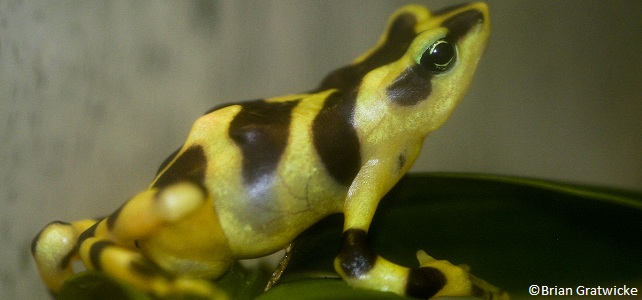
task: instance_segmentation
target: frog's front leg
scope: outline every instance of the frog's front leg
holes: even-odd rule
[[[413,269],[397,265],[377,255],[370,247],[367,240],[367,231],[379,201],[402,174],[395,175],[394,166],[390,165],[384,160],[371,160],[360,171],[350,188],[344,209],[345,220],[343,238],[343,244],[339,254],[335,260],[335,269],[348,284],[357,287],[391,292],[424,299],[441,296],[472,296],[485,299],[508,299],[508,294],[497,288],[471,275],[465,267],[456,266],[444,260],[435,260],[422,251],[418,252],[417,256],[420,264],[419,268]]]

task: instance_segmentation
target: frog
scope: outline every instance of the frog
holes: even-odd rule
[[[466,266],[435,259],[420,249],[417,253],[418,267],[400,266],[378,255],[368,242],[368,230],[381,199],[409,170],[418,156],[426,137],[444,123],[467,92],[480,59],[487,46],[490,30],[489,9],[485,3],[456,4],[433,12],[420,5],[403,6],[391,15],[385,31],[374,47],[347,65],[329,73],[315,89],[297,94],[224,104],[211,109],[195,121],[184,144],[163,162],[149,186],[126,201],[112,213],[102,218],[72,222],[54,221],[45,226],[32,241],[31,250],[38,272],[50,292],[55,296],[74,273],[72,262],[80,260],[85,267],[160,297],[192,293],[214,299],[225,299],[226,295],[211,281],[222,276],[235,261],[266,256],[288,247],[299,234],[320,220],[332,214],[343,213],[344,221],[340,249],[333,262],[337,274],[350,286],[425,299],[443,296],[471,296],[484,299],[508,299],[506,292],[471,274]]]

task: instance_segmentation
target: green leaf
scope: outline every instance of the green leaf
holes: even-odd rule
[[[368,300],[373,299],[405,299],[393,293],[385,293],[374,291],[356,289],[349,286],[344,282],[338,279],[309,279],[285,283],[278,285],[269,291],[256,298],[258,300],[271,300],[294,299],[319,300],[328,299],[349,299],[353,300],[360,299]]]
[[[56,299],[74,300],[77,299],[88,299],[105,300],[118,299],[147,300],[151,299],[145,293],[125,284],[120,283],[101,273],[92,271],[87,271],[76,274],[66,281]]]
[[[642,288],[642,257],[642,194],[637,192],[559,183],[551,181],[491,175],[428,173],[408,175],[382,200],[369,233],[373,249],[393,262],[412,267],[417,265],[415,254],[421,248],[435,258],[448,260],[456,264],[468,264],[475,275],[509,291],[512,296],[527,297],[528,287],[533,284],[574,288],[579,285],[608,287],[627,285]],[[259,299],[380,299],[403,298],[392,294],[355,289],[338,280],[331,265],[341,243],[342,216],[336,215],[327,218],[309,229],[295,241],[292,258],[279,284],[266,293],[259,295]],[[75,276],[63,286],[64,299],[115,299],[96,296],[106,296],[108,290],[120,299],[150,299],[144,294],[96,273],[85,272]],[[254,271],[236,267],[215,283],[228,292],[232,299],[251,299],[260,293],[271,271]]]
[[[86,271],[76,274],[66,281],[56,299],[75,300],[143,300],[158,299],[151,296],[145,292],[137,289],[125,283],[117,281],[102,273],[91,271]],[[253,299],[258,295],[262,293],[266,283],[272,271],[265,268],[265,266],[260,266],[254,269],[248,269],[243,267],[239,264],[235,264],[224,275],[212,284],[224,290],[231,299],[236,299],[240,300],[249,299]],[[192,300],[205,299],[201,296],[195,295],[175,295],[161,299],[170,300],[178,299],[187,300]]]

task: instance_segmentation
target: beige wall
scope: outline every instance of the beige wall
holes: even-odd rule
[[[314,87],[327,71],[346,63],[375,43],[387,17],[401,2],[306,2],[290,1],[245,3],[193,1],[157,2],[140,1],[104,2],[57,1],[39,5],[29,1],[1,1],[0,8],[0,206],[0,299],[37,299],[45,297],[44,287],[38,282],[28,249],[32,236],[50,220],[69,220],[107,214],[132,194],[146,186],[162,159],[181,144],[194,118],[217,103],[300,92]],[[642,190],[642,17],[642,1],[489,1],[494,29],[490,44],[470,92],[450,121],[430,138],[414,170],[478,172],[519,175]],[[445,3],[430,1],[430,7],[441,7]]]

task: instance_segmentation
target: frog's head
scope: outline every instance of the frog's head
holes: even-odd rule
[[[322,83],[321,88],[335,88],[344,92],[358,91],[354,119],[355,126],[366,132],[411,132],[415,135],[425,135],[442,125],[466,93],[479,60],[485,49],[490,32],[490,23],[488,9],[485,3],[472,3],[445,8],[431,13],[426,7],[414,5],[404,6],[392,16],[387,29],[376,46],[357,59],[351,64],[330,74]]]
[[[445,122],[467,91],[480,58],[486,47],[490,31],[490,25],[487,7],[483,2],[447,8],[430,15],[414,13],[417,22],[414,27],[416,35],[402,58],[387,66],[388,70],[385,81],[385,91],[390,103],[416,111],[418,126],[423,127],[426,133],[435,130]],[[415,11],[415,7],[410,6],[408,10]],[[400,15],[407,14],[401,10]]]

